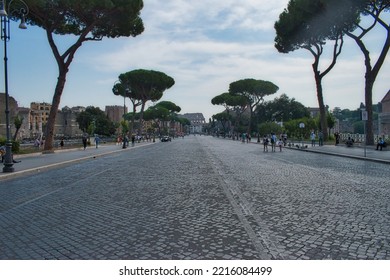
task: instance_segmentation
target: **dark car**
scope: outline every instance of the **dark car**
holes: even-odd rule
[[[166,142],[171,141],[171,137],[167,136],[162,136],[161,138],[161,142]]]

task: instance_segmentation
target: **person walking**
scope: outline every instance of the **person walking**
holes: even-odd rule
[[[335,145],[337,146],[340,142],[340,136],[339,132],[335,132],[334,134],[335,138]]]
[[[93,140],[95,140],[96,150],[98,148],[100,141],[100,139],[98,135],[95,135],[95,139]]]
[[[131,139],[132,145],[133,148],[135,144],[135,135],[132,135]]]
[[[84,150],[86,150],[87,144],[87,135],[84,134],[82,138],[82,141]]]
[[[282,147],[284,144],[283,140],[281,139],[283,138],[280,138],[277,143],[277,147],[278,145],[279,147],[280,152],[282,152]]]
[[[319,131],[318,136],[319,142],[319,146],[323,146],[323,132],[321,131]]]
[[[263,144],[264,150],[262,151],[267,152],[268,152],[268,146],[269,140],[267,136],[265,135],[264,134],[263,140]]]
[[[272,152],[275,152],[276,150],[276,146],[277,138],[275,134],[276,133],[271,133],[271,146]]]
[[[310,135],[311,142],[311,146],[314,147],[315,145],[316,135],[314,131],[312,131]]]

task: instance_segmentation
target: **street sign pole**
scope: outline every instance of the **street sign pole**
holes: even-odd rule
[[[362,110],[362,119],[364,127],[364,157],[366,157],[366,144],[367,140],[366,127],[366,122],[368,119],[368,115],[366,110]]]

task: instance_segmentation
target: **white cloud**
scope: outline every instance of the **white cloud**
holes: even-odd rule
[[[277,95],[284,93],[307,106],[316,107],[317,103],[315,84],[311,66],[313,59],[309,52],[301,50],[288,54],[279,54],[273,46],[274,35],[273,25],[289,0],[273,1],[245,0],[237,2],[232,0],[221,1],[213,0],[192,2],[181,0],[160,1],[156,0],[146,0],[142,15],[146,28],[143,34],[135,38],[116,39],[114,43],[106,43],[110,46],[109,51],[96,53],[90,52],[84,62],[89,61],[95,70],[113,77],[110,83],[114,82],[120,73],[140,68],[162,71],[174,78],[177,83],[165,93],[164,99],[174,101],[186,112],[202,112],[208,117],[222,110],[221,107],[213,106],[210,101],[214,96],[227,91],[230,83],[243,78],[252,78],[268,80],[278,85],[280,89]],[[354,108],[362,102],[364,83],[364,65],[361,55],[354,42],[348,41],[341,57],[334,70],[323,79],[325,101],[331,108],[335,107]],[[377,81],[376,95],[384,94],[388,86],[383,80],[389,68],[388,61]],[[322,67],[329,62],[329,57],[322,57]],[[380,97],[374,97],[379,101]]]
[[[123,105],[123,99],[112,95],[112,87],[120,73],[141,68],[162,71],[174,78],[177,84],[166,92],[163,99],[173,101],[181,107],[183,112],[203,112],[207,118],[224,108],[212,105],[211,100],[214,96],[227,91],[230,83],[243,78],[252,78],[268,80],[278,85],[280,89],[275,96],[285,93],[307,106],[316,107],[317,103],[313,73],[311,67],[314,58],[306,51],[302,50],[287,54],[279,54],[274,47],[274,23],[287,4],[289,0],[205,0],[199,1],[177,0],[144,0],[144,8],[141,13],[146,28],[144,33],[134,38],[105,39],[101,42],[89,42],[84,44],[77,53],[71,66],[61,103],[62,106],[91,105],[102,108],[106,105]],[[14,27],[12,39],[9,43],[9,65],[10,91],[24,107],[33,101],[51,102],[57,76],[57,68],[44,31],[36,26],[23,33]],[[355,108],[364,100],[364,61],[360,50],[352,40],[346,38],[344,50],[335,68],[323,80],[325,101],[330,107]],[[380,101],[389,89],[390,62],[388,57],[374,87],[374,103]],[[384,37],[384,33],[375,31],[366,41],[374,62]],[[61,49],[69,45],[70,37],[57,36]],[[321,59],[325,62],[330,61],[327,54]],[[33,48],[25,48],[27,41]],[[23,77],[23,82],[19,82],[19,77]]]
[[[289,1],[287,0],[276,0],[272,1],[266,0],[246,0],[241,1],[231,0],[220,1],[216,0],[201,1],[173,0],[162,1],[156,0],[146,0],[143,14],[145,21],[147,27],[160,30],[166,28],[168,24],[180,29],[184,26],[192,26],[195,30],[197,27],[206,28],[223,29],[238,28],[254,30],[258,30],[273,29],[273,23]]]

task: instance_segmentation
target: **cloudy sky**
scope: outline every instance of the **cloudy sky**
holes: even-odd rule
[[[214,114],[223,111],[223,107],[211,105],[211,99],[215,96],[227,91],[231,82],[246,78],[268,80],[279,86],[279,92],[268,99],[272,99],[284,93],[309,107],[318,107],[311,64],[314,60],[309,52],[301,50],[288,54],[280,54],[274,47],[275,32],[273,26],[279,15],[287,5],[288,0],[207,0],[199,1],[177,0],[144,0],[144,8],[141,14],[145,27],[144,33],[134,38],[105,39],[100,42],[87,42],[78,51],[69,72],[60,107],[67,106],[97,106],[104,110],[104,105],[123,105],[123,99],[112,94],[111,90],[119,74],[136,69],[150,69],[164,72],[175,79],[175,86],[165,92],[163,100],[173,101],[182,108],[182,113],[202,112],[207,120]],[[16,24],[11,25],[11,39],[8,43],[9,89],[10,93],[18,102],[20,106],[29,107],[30,102],[51,102],[58,73],[56,64],[43,30],[35,27],[30,27],[26,30],[18,30]],[[356,45],[350,39],[346,39],[344,50],[334,70],[324,78],[323,83],[326,104],[332,108],[337,107],[355,109],[364,101],[364,64],[363,57]],[[390,88],[390,63],[388,57],[374,88],[374,103],[379,102]],[[385,36],[384,32],[379,27],[367,40],[374,60]],[[63,50],[76,39],[71,36],[62,36],[55,38]],[[4,83],[2,68],[0,74],[0,85]],[[331,56],[324,56],[323,61],[329,60]],[[130,100],[125,103],[130,106]]]

